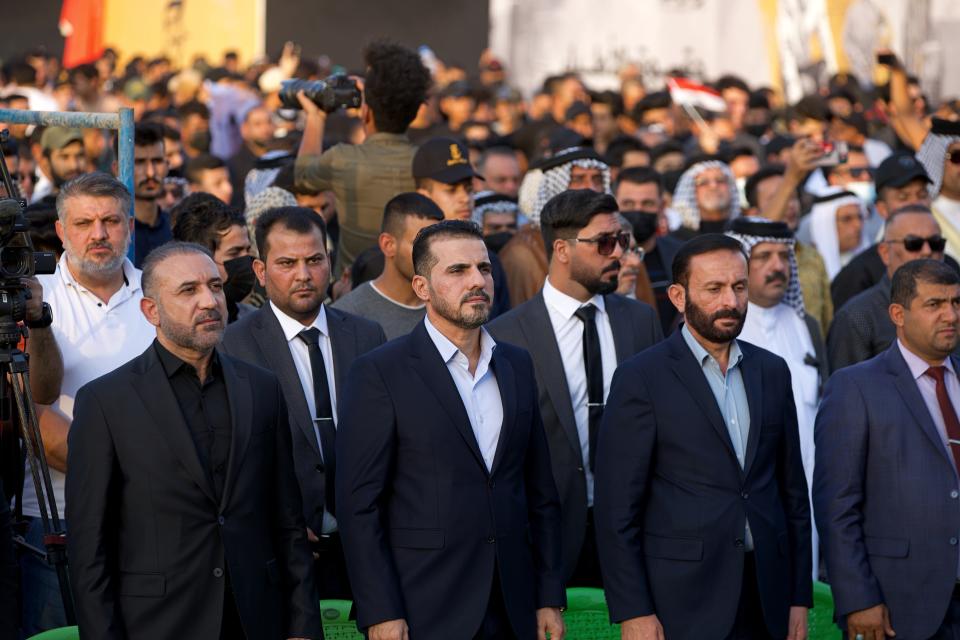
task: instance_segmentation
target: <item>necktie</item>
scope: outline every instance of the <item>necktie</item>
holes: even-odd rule
[[[946,429],[948,441],[958,473],[960,473],[960,423],[952,403],[947,393],[945,382],[946,367],[942,366],[928,368],[926,374],[934,379],[936,383],[936,395]]]
[[[324,462],[325,472],[325,494],[327,511],[335,515],[334,506],[334,484],[336,464],[335,451],[336,431],[333,419],[333,412],[329,390],[327,373],[319,343],[320,337],[320,330],[314,327],[300,332],[297,337],[307,344],[312,373],[316,415],[314,419],[317,425]]]
[[[594,469],[596,453],[596,447],[599,424],[603,413],[604,404],[603,397],[603,377],[602,358],[599,337],[596,324],[596,314],[597,308],[592,304],[587,304],[576,311],[574,315],[582,321],[584,326],[583,339],[583,351],[588,394],[588,410],[589,422],[588,431],[589,453],[588,459],[590,470]]]

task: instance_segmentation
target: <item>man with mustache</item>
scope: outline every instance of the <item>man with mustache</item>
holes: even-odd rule
[[[62,354],[64,371],[59,397],[50,407],[42,407],[39,415],[44,447],[54,487],[53,495],[60,513],[64,513],[64,484],[67,467],[67,436],[70,430],[76,393],[82,385],[113,370],[143,351],[153,339],[154,331],[140,312],[141,274],[126,257],[133,219],[129,217],[130,195],[119,181],[106,173],[88,173],[65,184],[58,195],[56,231],[65,248],[55,274],[37,276],[51,310],[51,329]],[[52,566],[25,553],[21,559],[23,590],[23,633],[28,636],[66,624],[56,576]],[[43,529],[33,483],[29,481],[24,485],[22,505],[29,526],[26,541],[41,548]]]
[[[623,640],[658,639],[684,640],[705,637],[737,639],[806,639],[808,607],[812,606],[810,512],[788,365],[781,358],[739,339],[748,306],[748,261],[739,241],[724,235],[706,233],[684,244],[674,260],[670,299],[686,319],[681,330],[622,364],[615,373],[599,434],[595,495],[597,540],[611,619],[621,623]]]
[[[155,124],[147,123],[136,125],[134,135],[134,212],[135,266],[140,267],[146,257],[152,250],[173,239],[169,215],[160,206],[159,201],[165,195],[164,182],[168,172],[168,168],[162,126]],[[118,167],[114,162],[114,173]]]
[[[532,355],[540,397],[539,406],[550,447],[552,470],[561,501],[564,578],[570,586],[602,586],[594,534],[593,509],[596,437],[613,374],[618,364],[663,338],[654,310],[648,305],[616,294],[620,265],[631,238],[617,219],[617,203],[613,196],[580,188],[555,195],[542,209],[540,223],[549,259],[549,272],[540,291],[530,300],[490,323],[489,330],[497,340],[520,346]]]
[[[484,328],[495,295],[488,252],[478,227],[470,221],[447,220],[420,230],[413,247],[414,291],[426,305],[427,317],[411,332],[357,359],[349,372],[340,413],[337,446],[337,513],[357,608],[357,623],[370,640],[417,640],[543,638],[546,631],[559,640],[565,635],[560,610],[566,603],[560,564],[560,507],[551,473],[548,447],[539,413],[533,367],[528,353],[514,346],[496,342]]]
[[[35,184],[31,202],[35,203],[47,198],[53,199],[64,184],[87,171],[87,162],[83,139],[83,132],[79,129],[51,127],[44,130],[40,139],[41,152],[37,159],[40,170],[40,177]]]
[[[765,218],[743,217],[733,221],[728,235],[740,241],[749,258],[748,313],[739,339],[765,348],[784,359],[790,369],[792,390],[796,408],[801,451],[808,489],[812,483],[814,463],[813,429],[822,386],[826,381],[829,371],[825,345],[817,320],[806,312],[799,280],[794,235],[785,222],[775,222]],[[812,539],[813,579],[819,579],[818,539],[815,531]]]
[[[322,637],[312,565],[294,469],[286,408],[279,383],[271,373],[218,352],[227,316],[222,277],[208,250],[196,244],[172,242],[154,251],[144,264],[141,312],[156,329],[156,340],[141,354],[112,372],[84,386],[77,395],[74,426],[69,439],[68,517],[74,521],[67,544],[80,635],[93,638],[260,638],[273,640]]]

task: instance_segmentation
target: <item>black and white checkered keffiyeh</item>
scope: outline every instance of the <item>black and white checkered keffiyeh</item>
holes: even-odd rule
[[[519,215],[519,207],[517,202],[513,199],[505,197],[497,197],[497,194],[491,190],[483,190],[473,195],[474,205],[472,220],[477,224],[482,226],[484,217],[488,212],[509,213],[515,216]]]
[[[802,320],[805,316],[805,306],[799,279],[798,265],[795,253],[795,239],[791,237],[768,236],[739,233],[733,231],[729,231],[725,234],[734,238],[741,243],[747,255],[750,256],[754,247],[758,244],[767,242],[771,243],[786,244],[789,248],[789,258],[790,270],[788,286],[782,302],[793,309]],[[744,219],[753,224],[759,226],[772,223],[768,219],[755,217]]]
[[[931,181],[928,188],[932,197],[936,198],[939,194],[942,184],[946,154],[951,145],[960,142],[960,136],[942,134],[931,131],[925,138],[916,156],[918,160],[924,167]]]
[[[700,174],[709,169],[720,169],[724,174],[729,184],[729,192],[731,200],[729,220],[740,216],[740,207],[738,195],[738,190],[735,179],[728,165],[720,160],[707,160],[693,165],[683,173],[678,182],[674,194],[672,207],[680,216],[682,226],[695,231],[699,231],[701,218],[696,192],[696,180]]]
[[[537,195],[532,208],[527,215],[538,227],[540,223],[540,214],[544,206],[550,199],[569,188],[571,169],[575,166],[586,169],[598,169],[603,173],[604,193],[611,193],[611,181],[609,167],[602,161],[590,158],[579,158],[544,171],[538,185]],[[561,156],[565,153],[577,151],[576,146],[559,152],[556,156]]]

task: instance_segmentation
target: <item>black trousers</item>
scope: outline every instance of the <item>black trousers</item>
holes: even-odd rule
[[[733,628],[726,640],[772,640],[764,619],[756,576],[756,566],[753,552],[747,552],[745,557],[741,592],[736,617]]]
[[[339,533],[334,533],[327,535],[319,535],[319,542],[313,544],[313,550],[319,557],[314,564],[315,569],[314,573],[320,600],[331,599],[353,600],[353,595],[349,582],[342,543]]]
[[[596,538],[594,519],[594,511],[591,506],[587,512],[586,528],[583,542],[576,566],[567,586],[572,587],[586,587],[603,588]]]
[[[479,629],[473,636],[473,640],[517,640],[512,628],[506,608],[500,584],[499,568],[495,568],[492,581],[489,601]]]

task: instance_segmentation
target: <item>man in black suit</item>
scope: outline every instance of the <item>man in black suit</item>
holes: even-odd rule
[[[278,382],[271,373],[217,352],[227,314],[222,278],[208,251],[199,245],[171,243],[154,250],[144,263],[141,310],[157,331],[156,340],[141,356],[81,388],[77,396],[68,448],[67,519],[73,519],[67,544],[80,636],[91,638],[265,638],[322,638],[318,604],[292,456],[286,409]]]
[[[541,226],[549,261],[549,273],[541,291],[520,306],[490,323],[488,329],[497,340],[523,347],[532,355],[539,393],[539,405],[547,435],[554,478],[561,500],[564,579],[571,585],[602,587],[593,526],[594,455],[597,430],[616,365],[663,338],[655,311],[649,305],[615,294],[620,259],[629,245],[629,235],[622,231],[616,216],[617,203],[611,195],[587,190],[570,190],[553,197],[541,210]]]
[[[356,360],[347,378],[338,435],[337,510],[359,622],[373,640],[476,638],[489,639],[544,637],[546,631],[558,640],[565,634],[560,609],[566,603],[560,564],[560,507],[550,468],[548,447],[539,414],[532,362],[527,353],[509,344],[497,344],[481,325],[488,319],[494,291],[489,256],[478,226],[470,222],[449,220],[422,229],[413,245],[414,289],[427,306],[427,318],[411,332]]]
[[[333,506],[337,409],[347,371],[356,357],[386,342],[383,331],[377,323],[323,306],[330,270],[324,222],[312,210],[299,207],[282,207],[269,210],[257,220],[255,234],[260,257],[252,266],[270,301],[259,310],[230,325],[223,338],[223,352],[272,371],[278,377],[288,409],[297,478],[303,498],[304,517],[317,559],[316,581],[321,598],[352,599]]]
[[[645,638],[681,640],[705,637],[737,639],[772,638],[805,639],[807,610],[812,604],[810,513],[788,365],[778,356],[736,339],[743,325],[748,297],[747,261],[739,243],[726,236],[705,234],[685,244],[674,261],[670,297],[687,322],[669,338],[627,361],[617,369],[601,426],[597,454],[596,501],[597,535],[606,593],[612,620],[622,622],[623,640]]]

